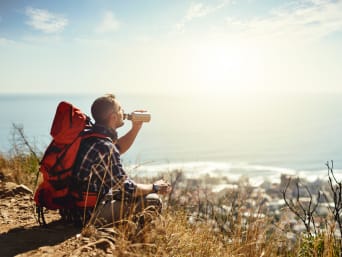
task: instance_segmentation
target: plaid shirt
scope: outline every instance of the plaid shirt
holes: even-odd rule
[[[133,195],[136,189],[136,183],[128,177],[122,166],[120,159],[120,154],[117,148],[113,142],[116,138],[116,135],[112,133],[102,126],[95,125],[93,129],[95,133],[100,133],[109,137],[103,138],[95,137],[91,137],[83,139],[80,146],[75,163],[74,176],[76,184],[81,191],[82,192],[95,192],[102,196],[110,192],[114,189],[124,191],[126,194]]]

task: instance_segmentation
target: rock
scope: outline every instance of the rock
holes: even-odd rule
[[[19,194],[23,195],[30,194],[32,195],[34,193],[29,188],[22,184],[20,185],[17,184],[12,182],[6,182],[0,185],[0,196],[6,197],[10,196],[14,196]]]
[[[1,206],[6,208],[10,206],[11,204],[8,202],[3,202],[2,201]]]
[[[3,172],[1,170],[0,173],[0,182],[2,182],[5,178],[5,176]]]
[[[41,252],[51,254],[55,253],[55,249],[53,247],[47,246],[42,246],[44,247],[40,247],[38,248]]]
[[[16,193],[23,194],[33,194],[32,190],[30,189],[26,186],[22,184],[20,185],[18,185],[15,189]]]
[[[30,195],[26,195],[21,198],[24,200],[31,200],[31,199]]]
[[[0,210],[0,215],[4,220],[8,219],[8,211],[4,210]]]
[[[6,196],[11,195],[12,190],[18,185],[12,182],[4,182],[6,183],[2,183],[0,187],[0,195],[2,196]]]

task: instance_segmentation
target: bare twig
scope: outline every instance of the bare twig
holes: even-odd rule
[[[331,166],[327,161],[326,165],[328,169],[328,176],[330,189],[333,196],[334,206],[333,208],[329,208],[333,215],[335,221],[338,225],[341,239],[342,237],[342,181],[338,181],[335,176],[333,169],[333,161],[331,161]],[[342,243],[340,240],[340,245],[342,248]]]
[[[173,175],[171,179],[171,191],[169,195],[169,203],[173,204],[173,197],[175,190],[175,189],[177,185],[182,179],[183,175],[182,171],[178,170],[177,170],[175,171],[174,171],[172,175]],[[169,205],[168,204],[167,209],[169,209]]]
[[[36,153],[33,149],[33,148],[28,141],[24,133],[24,131],[23,127],[18,125],[14,123],[12,123],[12,126],[14,130],[18,132],[19,135],[25,146],[29,149],[30,153],[34,156],[38,163],[39,163],[40,160]]]
[[[320,192],[318,190],[318,194],[316,203],[313,203],[313,196],[308,187],[307,186],[303,186],[308,194],[310,199],[309,202],[308,206],[304,206],[301,199],[300,198],[300,189],[299,191],[300,186],[298,181],[295,183],[296,187],[296,203],[294,203],[292,199],[288,199],[286,195],[291,181],[291,178],[289,178],[287,183],[282,193],[285,203],[292,212],[301,220],[304,225],[306,229],[306,231],[310,236],[312,235],[311,230],[311,225],[312,223],[314,229],[314,233],[317,234],[314,218],[314,213],[315,213],[319,203],[320,196]]]

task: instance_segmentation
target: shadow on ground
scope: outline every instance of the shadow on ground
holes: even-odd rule
[[[58,244],[70,238],[80,232],[80,228],[76,228],[75,226],[71,225],[67,225],[58,220],[53,222],[49,223],[47,227],[35,226],[36,227],[25,228],[19,227],[12,229],[5,233],[0,234],[0,256],[2,257],[13,256],[33,250],[43,246],[53,246]]]

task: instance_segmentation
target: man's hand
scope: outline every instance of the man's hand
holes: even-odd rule
[[[143,124],[143,122],[141,121],[133,121],[132,119],[132,129],[135,130],[139,131],[141,128]],[[136,110],[133,112],[139,112],[143,113],[148,111],[145,110]]]
[[[132,130],[137,131],[139,131],[141,128],[143,124],[143,122],[141,121],[132,121]]]
[[[136,188],[135,194],[134,196],[136,197],[140,196],[144,196],[151,193],[156,193],[161,195],[165,195],[170,193],[172,189],[172,188],[169,183],[168,183],[164,180],[162,179],[157,181],[152,184],[136,184],[137,187]]]
[[[169,194],[171,192],[172,188],[170,184],[165,181],[166,180],[160,179],[162,180],[159,180],[153,183],[154,185],[158,187],[158,189],[157,193],[163,195]]]

